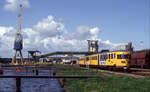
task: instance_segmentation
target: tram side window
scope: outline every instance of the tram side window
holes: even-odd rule
[[[107,58],[108,60],[109,58],[109,53]]]
[[[96,55],[95,60],[98,60],[98,57]]]
[[[110,58],[110,53],[108,56],[109,60]]]
[[[89,59],[89,57],[86,57],[86,61],[90,60]]]
[[[92,60],[92,57],[89,57],[89,60]]]
[[[100,57],[100,61],[102,61],[102,54]]]
[[[115,56],[116,56],[114,52],[114,58],[115,60]]]
[[[104,61],[104,55],[101,55],[101,61]]]
[[[84,60],[84,58],[79,59],[82,60]]]
[[[111,54],[111,59],[113,59],[113,54]]]
[[[105,57],[106,56],[102,55],[102,61],[104,61]]]
[[[104,60],[108,59],[107,58],[107,54],[105,55],[104,56]]]
[[[101,55],[101,61],[105,60],[104,59],[104,55]]]
[[[104,54],[103,59],[104,60],[105,60],[106,56]]]
[[[93,56],[95,57],[92,57],[92,60],[97,60],[97,56]]]

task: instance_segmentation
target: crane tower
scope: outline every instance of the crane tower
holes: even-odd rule
[[[98,40],[87,40],[88,42],[88,51],[91,52],[98,52]]]
[[[12,59],[12,64],[17,64],[22,65],[23,63],[23,58],[21,50],[23,49],[23,38],[21,34],[21,19],[22,13],[21,15],[22,11],[22,4],[20,4],[19,7],[18,20],[18,26],[17,31],[15,37],[14,44],[14,48],[13,48],[15,51],[14,55]],[[21,58],[17,59],[16,58],[17,56]]]

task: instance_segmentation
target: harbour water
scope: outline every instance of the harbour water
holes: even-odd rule
[[[33,78],[22,78],[21,81],[21,92],[62,92],[61,87],[61,86],[58,81],[59,80],[52,78],[54,79],[42,78],[43,79],[37,78],[39,79],[35,78],[37,79]],[[16,92],[16,79],[12,78],[0,78],[0,92]],[[36,76],[35,72],[32,71],[34,70],[21,70],[20,72],[16,72],[16,70],[4,70],[3,76],[4,75],[34,75]],[[49,71],[51,70],[39,70],[39,75],[42,76],[46,75],[50,75],[53,74]]]

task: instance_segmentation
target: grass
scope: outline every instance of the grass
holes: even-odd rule
[[[99,78],[81,79],[63,79],[64,84],[69,90],[69,92],[149,92],[150,90],[150,76],[147,77],[143,79],[136,79],[124,76],[119,75],[115,75],[107,76],[102,73],[98,73]],[[62,72],[67,72],[62,74],[60,73],[61,74],[57,73],[60,75],[90,75],[87,73],[71,73],[72,71],[81,72],[85,71],[87,72],[90,70],[85,70],[78,68],[74,68],[70,66],[58,65],[53,65],[56,67],[62,68],[66,68],[70,70],[65,70]],[[96,76],[97,74],[95,73],[94,75],[94,73],[91,75]],[[92,70],[89,71],[92,72]],[[71,70],[72,69],[74,70]]]

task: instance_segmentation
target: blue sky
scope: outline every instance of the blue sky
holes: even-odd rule
[[[30,6],[30,8],[24,9],[23,12],[22,24],[22,28],[31,28],[44,18],[47,18],[48,15],[54,16],[54,20],[56,21],[60,18],[64,20],[62,24],[63,24],[69,33],[72,33],[76,31],[78,26],[98,27],[100,31],[99,37],[103,40],[108,40],[113,43],[122,43],[129,42],[129,41],[133,42],[135,49],[137,44],[137,49],[141,49],[148,48],[150,47],[150,29],[149,25],[150,17],[149,13],[150,5],[150,1],[148,0],[29,0]],[[12,12],[6,11],[4,8],[5,3],[6,5],[6,0],[0,0],[0,26],[13,26],[11,27],[17,28],[17,12]],[[143,42],[141,48],[139,45],[141,41]]]

